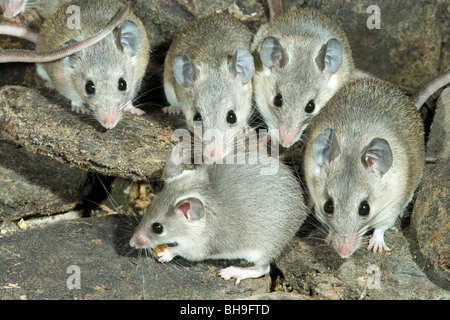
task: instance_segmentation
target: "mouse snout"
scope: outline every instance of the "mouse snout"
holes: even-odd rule
[[[219,160],[223,159],[227,152],[226,151],[226,145],[225,141],[220,143],[211,143],[205,144],[204,149],[207,158],[212,161],[215,162],[219,161]]]
[[[134,248],[145,248],[150,247],[152,240],[148,235],[140,233],[135,233],[132,237],[129,242],[129,245]]]
[[[296,141],[299,133],[299,127],[287,128],[284,123],[280,123],[279,127],[280,133],[279,131],[281,145],[286,148],[288,148],[293,145]]]
[[[117,105],[115,107],[111,109],[105,108],[97,108],[97,110],[96,114],[99,121],[102,125],[104,127],[107,129],[111,129],[115,127],[119,121],[120,119],[120,109]]]
[[[348,236],[343,236],[336,234],[335,237],[335,245],[338,253],[342,258],[346,259],[350,257],[355,250],[357,246],[357,241],[358,237],[356,233],[354,233]]]

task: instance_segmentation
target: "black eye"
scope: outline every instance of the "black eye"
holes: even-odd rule
[[[85,86],[85,89],[86,93],[90,95],[95,93],[95,86],[93,82],[94,81],[88,80]]]
[[[331,199],[328,199],[325,203],[323,208],[325,212],[329,214],[333,214],[334,212],[334,206],[333,199],[329,198]]]
[[[234,111],[230,110],[227,115],[227,121],[229,124],[233,124],[236,123],[237,119],[236,114],[235,115]]]
[[[312,113],[313,112],[315,108],[315,104],[313,100],[310,100],[307,104],[305,108],[305,112],[310,113]]]
[[[359,208],[359,215],[361,216],[365,216],[369,215],[370,211],[370,207],[367,201],[365,201],[365,200],[361,202]]]
[[[118,89],[121,91],[125,91],[127,88],[127,82],[122,78],[120,78],[118,84]]]
[[[152,231],[156,234],[160,234],[162,233],[164,228],[163,225],[157,222],[156,222],[152,224]]]
[[[200,113],[198,111],[194,116],[193,120],[196,121],[202,121],[202,118]]]
[[[280,108],[282,106],[283,102],[283,98],[281,94],[282,93],[278,93],[274,98],[274,101],[273,102],[276,107]]]

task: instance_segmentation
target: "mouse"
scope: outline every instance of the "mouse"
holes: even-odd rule
[[[423,172],[425,155],[424,138],[424,126],[419,112],[410,98],[403,93],[399,88],[392,84],[368,78],[350,82],[340,89],[327,103],[319,114],[313,118],[307,132],[306,148],[303,160],[304,175],[309,194],[313,201],[315,215],[328,231],[327,240],[342,258],[349,258],[360,246],[369,230],[373,230],[367,249],[377,253],[390,250],[384,240],[384,234],[402,214],[412,199]]]
[[[283,147],[288,148],[301,139],[302,134],[307,126],[310,119],[319,113],[321,109],[337,90],[353,78],[354,65],[351,50],[345,33],[340,26],[318,10],[310,8],[295,10],[283,14],[265,24],[261,25],[254,38],[251,49],[255,59],[255,74],[253,78],[253,87],[255,104],[270,132],[278,129],[280,142]]]
[[[65,97],[71,101],[72,110],[78,113],[86,113],[91,112],[102,126],[107,129],[111,129],[115,127],[125,112],[141,115],[145,112],[134,107],[132,103],[140,88],[149,61],[150,49],[147,33],[142,22],[129,8],[117,28],[99,42],[64,58],[54,61],[37,63],[37,71],[39,75]],[[70,3],[80,8],[81,29],[67,27],[67,19],[72,15],[66,12],[66,5],[62,5],[51,14],[44,22],[40,30],[36,45],[36,52],[47,52],[65,47],[82,40],[97,32],[110,21],[113,16],[126,5],[118,0],[75,0]]]
[[[243,259],[255,265],[246,267],[231,266],[220,271],[219,275],[226,280],[235,279],[236,284],[247,278],[258,278],[270,272],[270,263],[281,255],[286,245],[292,240],[306,217],[306,211],[303,201],[301,188],[291,169],[283,163],[278,163],[278,169],[268,174],[260,174],[264,164],[260,154],[260,162],[256,164],[228,164],[204,163],[191,170],[181,170],[180,166],[169,160],[166,167],[164,187],[152,201],[135,230],[129,242],[131,247],[156,253],[157,259],[163,263],[169,262],[176,256],[180,256],[190,261],[200,261],[208,259]],[[270,161],[279,161],[275,157]]]
[[[112,32],[120,23],[125,14],[128,9],[128,5],[121,8],[108,25],[92,36],[88,38],[57,49],[46,51],[23,50],[17,49],[10,50],[8,49],[0,50],[0,63],[22,62],[29,63],[40,63],[49,62],[61,59],[76,53],[86,48],[99,42]],[[26,39],[36,43],[38,34],[38,33],[31,29],[19,25],[9,24],[0,24],[0,34],[10,35]]]
[[[204,153],[210,160],[215,161],[223,159],[234,147],[234,140],[243,130],[247,129],[252,107],[252,85],[251,80],[255,71],[253,56],[250,52],[252,34],[248,28],[238,20],[230,15],[224,14],[213,14],[198,19],[186,25],[173,39],[166,56],[164,66],[163,82],[165,94],[170,106],[162,109],[167,114],[183,114],[185,118],[188,129],[194,133],[194,122],[201,122],[202,128],[202,133],[214,133],[215,140],[211,141],[204,140]]]

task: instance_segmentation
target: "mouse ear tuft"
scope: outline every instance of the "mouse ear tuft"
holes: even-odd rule
[[[264,39],[261,45],[260,52],[260,58],[262,62],[266,68],[270,68],[274,66],[279,66],[277,67],[283,68],[289,61],[288,55],[281,45],[277,38],[273,37],[268,37]]]
[[[66,65],[71,68],[74,68],[74,66],[76,62],[82,53],[82,51],[81,51],[68,56],[62,58],[62,62]],[[75,43],[77,43],[77,41],[73,39],[70,40],[60,46],[60,48],[64,48],[71,45]]]
[[[326,129],[320,133],[313,144],[312,151],[313,158],[316,164],[321,168],[325,163],[329,163],[339,156],[340,150],[338,142],[335,133],[333,129]]]
[[[393,155],[389,143],[384,139],[378,138],[374,138],[369,144],[366,149],[363,153],[362,162],[365,168],[370,168],[374,172],[383,175],[389,170],[392,165],[393,161]]]
[[[232,58],[229,67],[232,74],[236,77],[244,84],[246,84],[250,82],[255,72],[255,68],[253,56],[250,52],[244,49],[238,48]]]
[[[116,40],[119,48],[127,55],[131,57],[135,56],[141,47],[142,42],[142,38],[138,27],[135,22],[129,20],[125,20],[122,24]]]

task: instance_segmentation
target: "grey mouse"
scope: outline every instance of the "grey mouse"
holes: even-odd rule
[[[118,11],[128,6],[117,0],[77,0],[70,3],[80,8],[80,16],[81,28],[69,28],[67,22],[71,14],[67,12],[66,5],[62,5],[46,19],[40,30],[36,45],[36,55],[39,51],[43,55],[37,57],[37,70],[39,75],[63,95],[71,101],[73,111],[80,113],[92,112],[101,125],[107,129],[114,128],[125,112],[142,115],[143,111],[134,107],[132,103],[138,92],[148,64],[150,51],[148,38],[144,25],[140,20],[131,10],[127,10],[118,28],[97,43],[62,59],[54,61],[53,50],[62,49],[101,31]],[[0,60],[5,56],[10,56],[10,49],[7,53],[0,51]],[[49,62],[44,62],[41,56],[47,57]],[[29,62],[36,61],[29,58]],[[19,54],[24,55],[23,50]]]
[[[252,85],[251,80],[254,73],[254,61],[250,51],[252,34],[245,25],[230,15],[220,14],[212,14],[189,23],[174,39],[166,55],[164,70],[164,90],[171,107],[163,108],[164,112],[172,114],[183,113],[189,130],[194,131],[194,121],[202,121],[202,133],[216,131],[216,139],[210,142],[204,141],[205,154],[213,161],[220,160],[233,149],[235,137],[247,127],[251,111]]]
[[[255,264],[250,267],[239,267],[231,266],[220,271],[220,275],[226,280],[234,278],[237,284],[244,278],[257,278],[269,273],[271,262],[282,254],[283,249],[295,235],[306,216],[300,185],[289,168],[280,163],[277,173],[270,175],[261,174],[262,165],[243,164],[239,165],[217,164],[204,164],[193,170],[182,170],[170,160],[166,169],[166,179],[163,189],[151,203],[130,240],[130,246],[137,248],[153,249],[162,245],[170,245],[156,253],[160,262],[168,262],[178,255],[190,261],[198,261],[208,259],[243,259]]]
[[[341,86],[353,78],[353,72],[354,66],[350,47],[346,35],[342,29],[325,15],[315,9],[304,9],[297,11],[292,11],[282,15],[270,22],[261,26],[253,40],[252,49],[255,59],[255,74],[253,79],[255,103],[258,109],[270,131],[279,129],[279,136],[282,146],[288,148],[300,139],[309,119],[318,113],[325,104]]]
[[[384,232],[391,227],[411,200],[422,175],[424,164],[424,128],[419,112],[410,99],[401,92],[396,86],[372,79],[364,79],[352,82],[341,88],[312,121],[307,133],[306,149],[304,156],[304,170],[306,183],[314,204],[316,216],[329,231],[327,242],[331,244],[342,258],[349,258],[361,245],[364,234],[370,229],[374,229],[367,248],[375,252],[390,251],[384,240]]]

